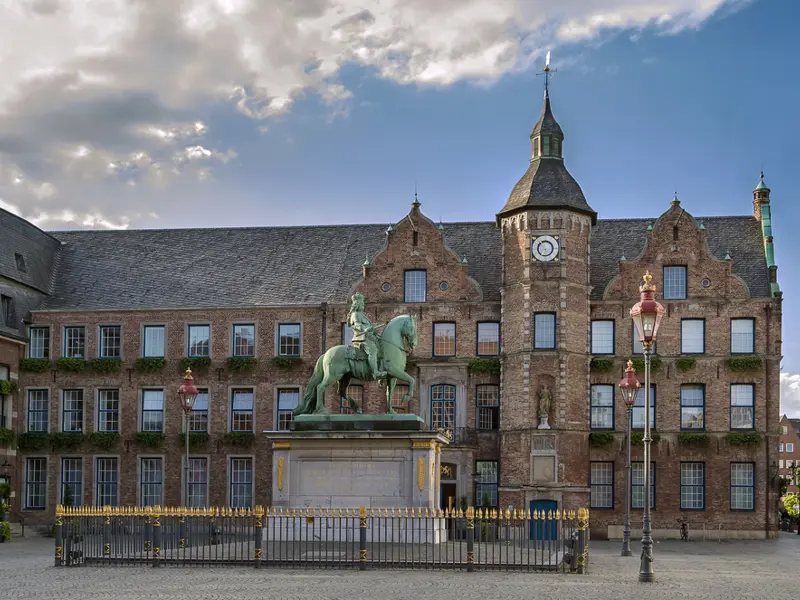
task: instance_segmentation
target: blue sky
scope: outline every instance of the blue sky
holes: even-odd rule
[[[398,221],[407,211],[416,184],[426,215],[447,221],[491,220],[526,167],[530,153],[528,135],[541,110],[543,54],[550,49],[557,72],[551,88],[554,112],[565,132],[565,162],[601,218],[657,216],[666,209],[676,189],[685,209],[698,216],[752,213],[752,193],[763,165],[772,198],[779,281],[784,292],[784,384],[789,410],[800,414],[800,374],[800,344],[792,332],[800,329],[800,289],[791,257],[800,254],[800,238],[789,228],[800,221],[790,146],[799,132],[796,25],[800,20],[800,3],[769,0],[563,0],[557,3],[543,0],[273,0],[187,0],[181,3],[50,0],[0,14],[0,69],[7,83],[0,91],[0,205],[46,228],[232,226]]]

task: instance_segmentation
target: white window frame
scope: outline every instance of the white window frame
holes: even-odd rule
[[[427,302],[427,270],[423,269],[409,269],[404,272],[403,286],[404,298],[404,303],[423,303]],[[415,280],[413,281],[409,281],[409,275],[416,275],[422,273],[424,276],[424,280],[422,283],[422,299],[415,293],[419,291],[420,282]],[[414,294],[410,294],[410,290],[414,292]]]
[[[596,355],[615,355],[615,321],[612,319],[596,319],[591,321],[591,354]],[[602,331],[605,327],[610,325],[610,331]],[[610,332],[610,339],[608,337]]]
[[[52,396],[50,388],[26,388],[25,393],[25,431],[29,433],[50,433],[50,415]],[[45,392],[46,396],[47,407],[45,411],[35,411],[38,413],[44,412],[46,416],[46,426],[45,430],[30,430],[30,396],[31,392]]]
[[[255,433],[256,429],[255,415],[256,411],[256,389],[252,386],[233,386],[229,388],[229,410],[228,431],[239,433]],[[252,399],[252,405],[250,410],[251,430],[241,429],[233,430],[234,420],[234,412],[240,413],[245,413],[249,411],[239,409],[234,411],[234,396],[236,392],[250,392]]]
[[[50,359],[52,355],[52,350],[51,327],[48,325],[30,325],[28,332],[28,348],[27,357],[31,358]],[[46,352],[42,352],[43,356],[38,356],[39,352],[34,352],[35,347],[32,336],[33,331],[44,330],[45,334],[42,339],[42,350],[46,350]]]
[[[476,356],[498,356],[501,349],[500,338],[501,340],[500,329],[500,323],[497,321],[482,321],[477,323],[476,332]],[[495,330],[496,332],[496,342],[494,339],[485,343],[497,344],[497,352],[481,352],[481,331],[482,327],[489,327],[493,329],[490,333],[490,337],[495,337]]]
[[[95,456],[93,463],[93,505],[98,506],[111,505],[113,504],[101,502],[102,496],[99,487],[101,485],[109,485],[113,484],[115,487],[115,494],[116,502],[112,505],[120,506],[120,457],[116,455],[110,455],[108,456]],[[114,468],[115,477],[115,481],[111,483],[107,482],[101,482],[100,477],[99,460],[114,460],[115,470]]]
[[[101,387],[97,389],[97,399],[95,409],[95,415],[96,431],[104,433],[120,433],[121,422],[122,400],[121,392],[120,388],[106,387]],[[105,429],[101,428],[101,415],[104,413],[109,413],[114,411],[104,410],[101,409],[102,404],[101,395],[106,392],[116,392],[117,396],[116,400],[117,404],[116,412],[117,418],[117,426],[116,430]]]
[[[253,358],[257,357],[258,347],[258,328],[256,323],[252,321],[244,321],[240,322],[233,322],[230,329],[231,337],[230,344],[231,352],[231,356],[243,358]],[[253,332],[252,347],[252,354],[242,354],[237,352],[236,339],[236,331],[237,327],[251,327]]]
[[[87,359],[87,354],[88,341],[87,328],[85,325],[64,325],[62,328],[62,357],[67,358]],[[83,329],[83,353],[79,356],[71,353],[67,351],[67,331],[73,329]]]
[[[159,323],[147,323],[142,325],[141,334],[141,356],[144,358],[166,358],[167,334],[167,325]],[[147,329],[159,329],[163,332],[162,337],[162,351],[160,355],[152,354],[148,354],[147,333]],[[188,343],[187,345],[187,351],[188,349]]]
[[[276,322],[275,329],[275,356],[294,357],[303,357],[304,345],[303,341],[304,333],[303,321],[293,320],[288,320],[286,321],[282,321]],[[299,349],[297,354],[286,354],[281,351],[281,327],[293,325],[299,326]]]
[[[162,455],[139,455],[137,462],[137,506],[148,506],[159,505],[164,506],[165,480],[165,457]],[[143,485],[145,485],[142,478],[143,476],[143,460],[160,460],[160,466],[161,475],[160,480],[160,497],[158,501],[150,505],[145,505],[143,501]]]
[[[706,344],[706,337],[705,333],[706,325],[705,319],[697,318],[685,318],[681,320],[681,354],[705,354]],[[699,339],[697,329],[699,325]]]
[[[143,387],[140,391],[140,405],[138,417],[138,427],[137,431],[144,432],[165,433],[166,429],[166,393],[163,387]],[[162,426],[160,430],[144,430],[144,423],[145,401],[145,392],[154,392],[156,391],[161,392],[162,396],[161,421]]]
[[[187,323],[185,331],[186,339],[185,347],[184,348],[185,356],[189,358],[211,358],[212,354],[212,337],[213,335],[211,323],[197,322],[190,323]],[[208,352],[206,355],[198,354],[194,354],[190,352],[192,345],[192,328],[206,327],[208,330]]]
[[[688,266],[684,265],[664,265],[662,269],[662,287],[663,299],[668,300],[684,300],[688,298]],[[667,280],[667,269],[682,269],[683,276],[683,282],[682,287],[683,295],[674,295],[674,294]]]
[[[558,320],[556,312],[543,311],[541,312],[535,312],[532,317],[533,323],[533,346],[534,350],[538,350],[551,351],[557,349],[558,343],[558,334],[557,330],[558,326]],[[539,328],[536,324],[536,320],[538,316],[547,317],[552,320],[552,325],[553,329],[552,336],[552,345],[540,345],[541,341],[537,341],[537,332]],[[551,338],[548,336],[547,344],[550,343]]]
[[[455,357],[457,354],[457,327],[455,322],[451,321],[441,321],[433,323],[433,334],[432,357]],[[449,328],[452,328],[452,352],[438,353],[436,350],[437,340],[440,336],[439,331],[440,328],[447,331],[449,334]],[[450,336],[441,336],[446,342],[449,345]]]
[[[64,388],[60,390],[59,422],[59,431],[66,433],[85,433],[86,429],[85,423],[86,419],[86,409],[87,405],[86,394],[86,389],[77,387],[75,388]],[[66,399],[66,392],[79,392],[81,405],[80,410],[80,430],[66,430],[65,427]],[[71,408],[70,413],[77,412],[77,411]]]
[[[108,323],[106,324],[97,325],[97,354],[98,358],[114,358],[123,359],[123,328],[121,324]],[[119,337],[118,356],[108,356],[104,355],[105,348],[104,339],[104,329],[116,328],[119,333]]]
[[[25,478],[23,483],[24,487],[23,491],[24,495],[24,511],[33,511],[46,510],[47,508],[49,493],[49,464],[48,457],[44,456],[29,456],[25,458]],[[43,461],[44,465],[43,474],[44,472],[44,481],[35,483],[44,485],[44,490],[43,494],[44,502],[43,506],[32,506],[29,502],[29,486],[30,484],[29,479],[30,461],[34,460]]]
[[[228,506],[234,507],[232,498],[233,472],[233,460],[250,460],[250,508],[252,508],[255,496],[255,484],[256,462],[254,455],[232,455],[227,458],[227,462],[226,471],[227,471],[226,480],[227,484],[226,489],[226,493]],[[241,485],[245,484],[237,484]]]
[[[793,453],[794,451],[793,447],[793,443],[786,443],[786,452],[789,453]]]
[[[751,354],[755,353],[756,341],[756,322],[755,318],[745,317],[740,318],[732,318],[730,326],[730,350],[731,354]],[[750,335],[751,343],[748,349],[742,349],[739,347],[735,347],[735,336],[749,335],[738,332],[734,332],[735,324],[741,323],[748,322],[750,326]]]
[[[75,489],[72,490],[73,494],[73,506],[84,506],[83,500],[85,496],[85,470],[84,457],[80,456],[62,456],[60,460],[59,479],[59,486],[58,490],[59,496],[59,503],[63,503],[64,494],[66,485],[73,485],[73,482],[64,482],[64,473],[65,461],[79,461],[80,467],[80,492],[77,494]]]
[[[274,414],[274,426],[276,431],[288,431],[288,426],[285,430],[280,428],[280,417],[281,413],[293,409],[281,409],[280,400],[281,391],[296,391],[298,395],[298,403],[302,402],[303,394],[303,388],[299,386],[289,385],[285,385],[283,386],[275,386],[273,396],[275,400],[274,405],[275,405]],[[287,424],[291,423],[291,417]]]
[[[209,457],[205,455],[190,455],[189,460],[189,469],[187,474],[192,474],[192,461],[204,461],[204,469],[205,481],[200,483],[183,482],[184,489],[189,492],[189,496],[185,500],[185,505],[196,508],[200,508],[209,506],[210,467],[211,462]],[[189,498],[192,496],[190,487],[199,485],[204,486],[204,492],[201,498],[201,502],[197,504],[190,502]]]

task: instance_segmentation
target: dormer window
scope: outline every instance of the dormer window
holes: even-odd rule
[[[534,159],[539,157],[539,138],[538,136],[533,138],[533,157]]]
[[[16,269],[23,273],[27,272],[27,268],[23,254],[18,253],[13,254],[15,255]]]
[[[549,156],[550,154],[550,136],[542,136],[542,156]]]
[[[552,156],[555,157],[559,157],[561,156],[560,151],[560,141],[557,137],[553,137],[552,142]]]

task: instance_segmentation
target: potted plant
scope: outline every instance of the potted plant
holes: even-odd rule
[[[10,504],[11,488],[10,483],[4,482],[0,484],[0,504],[2,504],[2,521],[9,521],[9,516]]]

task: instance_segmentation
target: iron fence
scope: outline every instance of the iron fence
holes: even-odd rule
[[[231,509],[75,507],[57,507],[55,566],[102,565],[201,566],[230,565],[269,566],[293,568],[358,568],[498,570],[542,570],[584,573],[588,558],[588,510],[568,511],[535,511],[483,509],[451,510],[410,509],[302,509],[280,508]]]

